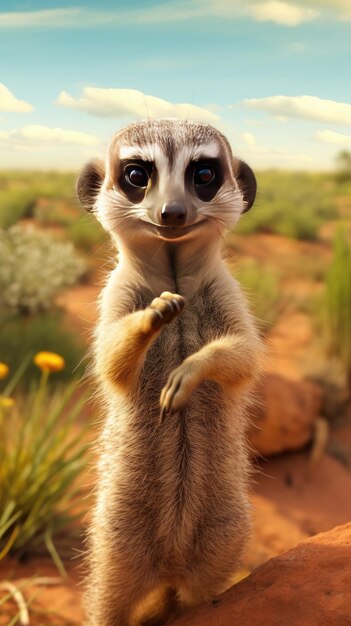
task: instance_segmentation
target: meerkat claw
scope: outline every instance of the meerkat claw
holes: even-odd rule
[[[176,308],[178,312],[181,312],[182,308],[183,308],[179,302],[178,300],[174,299],[172,301]]]
[[[159,424],[161,425],[163,422],[167,414],[167,412],[165,407],[164,405],[161,409],[160,413]]]
[[[161,411],[161,416],[162,420],[165,415],[172,415],[178,411],[180,407],[174,408],[173,403],[174,405],[174,399],[181,386],[181,378],[175,385],[171,386],[169,385],[170,380],[161,392],[160,403],[162,408]]]
[[[154,298],[148,308],[154,313],[157,313],[158,317],[154,316],[152,326],[154,330],[159,330],[163,325],[168,324],[173,321],[173,319],[179,315],[184,307],[185,303],[184,299],[177,294],[173,294],[169,292],[164,292],[158,297]]]

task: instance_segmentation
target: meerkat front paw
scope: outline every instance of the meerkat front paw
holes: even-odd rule
[[[184,360],[182,364],[171,372],[167,382],[161,392],[160,401],[161,410],[160,415],[160,421],[161,423],[167,414],[171,415],[178,411],[186,405],[192,393],[201,381],[200,373],[195,361],[188,358]]]
[[[153,331],[157,331],[164,325],[169,323],[182,312],[185,305],[185,301],[183,297],[177,294],[173,294],[169,292],[163,292],[159,297],[155,298],[145,310],[145,332]]]

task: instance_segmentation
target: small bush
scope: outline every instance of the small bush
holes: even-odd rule
[[[78,503],[79,490],[74,485],[85,464],[86,447],[82,443],[82,429],[74,435],[74,426],[85,401],[82,397],[74,399],[75,383],[54,392],[47,385],[50,371],[56,371],[62,362],[59,356],[46,353],[45,357],[36,361],[42,372],[39,383],[32,386],[31,392],[23,397],[11,397],[21,372],[21,368],[0,395],[0,560],[8,554],[30,554],[45,546],[51,555],[59,570],[64,573],[63,565],[54,544],[55,537],[72,530],[73,521],[79,516]]]
[[[31,313],[46,309],[51,305],[54,297],[60,290],[75,283],[86,270],[85,262],[77,256],[71,243],[58,241],[51,235],[33,230],[29,230],[17,225],[6,231],[0,231],[0,309],[3,311]]]
[[[76,174],[72,172],[67,173],[57,172],[38,172],[32,173],[32,184],[35,190],[37,197],[42,197],[57,200],[57,199],[64,200],[71,202],[76,198],[75,186],[76,178]]]
[[[290,213],[278,221],[277,228],[277,232],[282,235],[295,239],[302,240],[313,241],[317,239],[320,225],[320,222],[316,215],[311,214],[306,207],[306,212],[297,213],[292,217]]]
[[[30,190],[22,189],[15,189],[13,190],[0,190],[0,228],[5,229],[9,228],[20,219],[26,217],[31,217],[35,203],[35,195]]]
[[[343,364],[347,378],[347,382],[350,388],[351,393],[351,247],[345,230],[339,229],[335,237],[333,247],[333,256],[331,264],[326,276],[326,282],[325,293],[321,305],[325,344],[329,354],[337,356]]]
[[[14,370],[18,362],[23,360],[29,355],[45,350],[61,353],[65,360],[66,367],[55,376],[55,380],[62,381],[71,379],[73,375],[78,378],[83,374],[84,368],[82,361],[85,349],[78,334],[68,331],[63,312],[58,309],[30,316],[12,316],[1,322],[0,345],[0,361],[5,361]],[[22,378],[22,384],[28,387],[33,379],[37,378],[38,372],[33,364],[29,364]]]
[[[337,169],[336,178],[337,182],[342,183],[346,183],[351,181],[351,153],[345,150],[343,150],[337,154],[336,159],[336,163]]]
[[[107,235],[106,233],[96,219],[89,215],[86,215],[70,225],[68,229],[68,235],[71,241],[79,248],[87,252],[89,252],[97,246],[107,240]]]
[[[24,217],[32,217],[35,212],[39,199],[44,199],[56,201],[65,201],[71,205],[77,214],[79,213],[78,203],[75,199],[75,183],[76,175],[72,173],[46,172],[27,172],[0,171],[0,228],[8,228]]]
[[[37,203],[34,209],[34,217],[42,226],[58,226],[67,227],[74,223],[79,218],[80,212],[78,208],[73,204],[64,204],[61,200],[41,199]]]
[[[0,171],[0,190],[5,190],[24,189],[31,192],[34,197],[44,197],[53,199],[72,200],[76,197],[75,188],[76,174],[72,172],[65,173],[54,171],[47,171],[43,172],[37,171]]]
[[[243,216],[236,230],[240,234],[248,234],[254,232],[276,233],[298,239],[313,240],[317,239],[319,229],[324,220],[334,218],[337,214],[337,209],[328,180],[319,175],[296,173],[272,172],[260,172],[258,176],[258,194],[256,203],[252,211]]]
[[[262,333],[268,332],[277,319],[282,303],[279,287],[279,278],[276,272],[272,267],[268,266],[263,267],[255,261],[250,259],[250,260],[241,261],[238,270],[234,273],[236,277],[249,298],[251,305],[252,311],[257,319],[259,327]]]

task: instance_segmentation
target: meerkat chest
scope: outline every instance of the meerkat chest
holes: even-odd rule
[[[181,315],[164,328],[156,340],[149,349],[146,356],[143,369],[141,373],[140,388],[149,398],[154,395],[158,405],[159,392],[165,383],[171,371],[179,365],[186,358],[200,349],[215,338],[229,331],[230,327],[230,317],[213,290],[207,287],[188,300],[186,306]]]

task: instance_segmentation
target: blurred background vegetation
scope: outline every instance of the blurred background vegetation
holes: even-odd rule
[[[16,371],[11,374],[6,364],[0,362],[0,379],[9,379],[4,382],[0,381],[0,541],[0,562],[10,553],[22,559],[34,554],[49,553],[61,575],[65,576],[65,569],[61,558],[68,552],[70,558],[74,535],[79,535],[74,524],[82,515],[82,493],[78,479],[84,468],[87,445],[84,436],[89,424],[83,422],[77,423],[86,400],[85,394],[80,393],[75,380],[65,385],[56,384],[55,391],[49,385],[49,377],[65,369],[65,362],[61,355],[50,352],[38,352],[34,358],[34,365],[40,373],[36,380],[32,380],[30,392],[20,394],[17,389],[29,365],[29,358],[23,359]],[[56,538],[60,540],[58,553],[55,544]]]
[[[57,377],[58,381],[71,378],[73,374],[78,378],[83,374],[82,360],[85,350],[83,338],[71,329],[65,310],[57,305],[56,298],[61,291],[76,284],[87,284],[92,278],[94,267],[93,251],[106,241],[105,233],[95,219],[80,208],[75,196],[75,173],[13,171],[1,171],[0,176],[0,321],[2,331],[0,337],[0,358],[14,368],[26,356],[45,349],[61,353],[67,365]],[[28,384],[36,372],[33,364],[26,371],[21,384]]]

